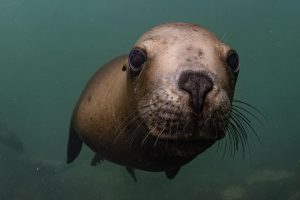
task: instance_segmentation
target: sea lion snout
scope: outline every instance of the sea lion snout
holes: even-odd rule
[[[202,112],[204,106],[204,102],[207,94],[212,90],[213,86],[213,82],[210,77],[206,74],[202,72],[187,70],[188,71],[183,71],[180,76],[178,82],[178,87],[182,90],[188,93],[190,96],[191,107],[196,114],[198,114]]]

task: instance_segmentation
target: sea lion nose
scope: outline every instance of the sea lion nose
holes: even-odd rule
[[[188,70],[181,73],[181,74],[178,81],[178,87],[183,90],[190,94],[191,102],[191,106],[194,111],[198,114],[203,110],[204,105],[204,101],[208,92],[212,89],[213,85],[213,83],[211,79],[207,74],[200,72]]]

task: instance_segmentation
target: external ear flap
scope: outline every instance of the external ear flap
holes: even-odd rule
[[[71,163],[72,162],[76,159],[80,152],[82,147],[82,143],[83,143],[74,127],[74,122],[73,117],[74,119],[73,115],[70,123],[69,134],[69,136],[67,150],[67,163]]]
[[[127,67],[125,63],[122,68],[122,71],[126,71],[127,69]]]

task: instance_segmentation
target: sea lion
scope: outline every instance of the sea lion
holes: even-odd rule
[[[89,146],[97,154],[98,160],[105,159],[124,166],[135,179],[134,169],[138,169],[150,171],[165,171],[168,178],[174,178],[180,168],[218,141],[224,137],[229,125],[235,86],[239,71],[239,56],[235,50],[222,42],[212,33],[200,26],[188,23],[169,23],[155,27],[141,36],[128,55],[117,57],[100,68],[90,79],[81,95],[72,115],[71,119],[67,152],[67,163],[71,162],[78,156],[83,142]]]

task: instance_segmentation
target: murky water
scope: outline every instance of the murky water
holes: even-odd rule
[[[0,113],[1,135],[8,133],[23,142],[24,152],[17,151],[8,143],[0,142],[0,200],[53,199],[223,199],[300,199],[300,105],[300,61],[299,57],[300,41],[300,3],[292,0],[284,1],[236,1],[232,0],[220,1],[158,1],[138,0],[120,1],[112,0],[86,1],[0,0]],[[235,157],[229,156],[222,157],[222,150],[213,147],[182,168],[180,172],[174,180],[168,180],[163,173],[154,173],[137,171],[138,183],[134,183],[124,168],[108,162],[104,162],[95,168],[88,165],[93,154],[87,147],[71,167],[64,165],[70,115],[78,96],[91,74],[100,66],[115,56],[129,52],[138,37],[150,28],[158,24],[176,21],[184,21],[203,25],[215,33],[227,43],[236,48],[240,56],[241,68],[235,97],[256,106],[267,117],[262,126],[253,119],[253,125],[259,135],[261,142],[249,131],[249,142],[251,153],[247,152],[244,159],[240,151]]]

